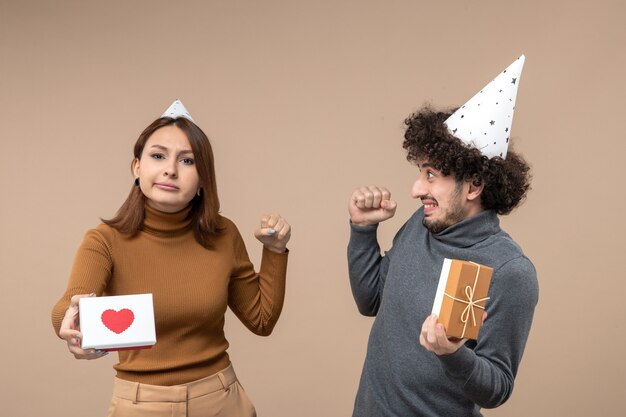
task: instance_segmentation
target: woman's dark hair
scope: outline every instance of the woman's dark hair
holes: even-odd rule
[[[485,184],[481,195],[481,201],[483,209],[491,209],[500,214],[508,214],[524,200],[530,187],[530,167],[520,155],[509,150],[505,159],[498,157],[489,158],[481,154],[479,150],[462,142],[448,131],[445,121],[454,111],[436,111],[427,106],[405,119],[406,130],[403,147],[407,152],[407,160],[414,163],[426,158],[439,171],[444,175],[453,175],[457,183],[470,181],[477,186]]]
[[[223,229],[219,212],[220,208],[215,177],[214,159],[211,145],[207,136],[197,125],[185,118],[175,118],[163,117],[156,120],[145,129],[140,135],[134,146],[134,158],[140,161],[145,144],[153,133],[164,126],[176,126],[184,132],[191,146],[198,175],[201,192],[192,199],[190,215],[195,238],[201,245],[208,249],[213,247],[212,238],[219,235]],[[123,233],[133,235],[139,232],[143,225],[146,199],[139,186],[133,186],[127,198],[118,211],[115,217],[109,220],[103,220],[104,223]]]

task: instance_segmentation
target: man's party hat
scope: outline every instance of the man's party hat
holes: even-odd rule
[[[490,158],[495,157],[506,158],[518,87],[525,57],[522,55],[480,91],[448,118],[445,122],[450,132],[456,137],[466,143],[475,147],[480,150],[482,154]]]

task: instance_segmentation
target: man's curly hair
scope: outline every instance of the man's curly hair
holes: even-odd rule
[[[436,111],[427,106],[412,115],[405,120],[406,129],[403,147],[407,152],[407,160],[415,164],[426,158],[432,166],[446,176],[453,174],[457,183],[472,181],[475,186],[485,184],[481,195],[481,201],[483,209],[491,209],[502,215],[508,214],[524,200],[530,187],[530,167],[520,155],[512,151],[507,152],[506,160],[499,157],[489,158],[481,154],[479,150],[474,147],[465,144],[449,132],[444,122],[454,111]]]

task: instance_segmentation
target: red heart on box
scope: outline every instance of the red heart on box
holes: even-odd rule
[[[130,327],[134,320],[134,315],[132,311],[126,308],[117,311],[110,309],[103,312],[101,316],[101,319],[103,323],[107,328],[116,333],[119,334],[123,332]]]

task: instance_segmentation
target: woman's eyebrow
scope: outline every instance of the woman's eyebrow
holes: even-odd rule
[[[156,148],[160,150],[167,151],[169,151],[169,147],[168,149],[167,147],[162,145],[155,144],[150,147],[152,148]],[[190,149],[184,149],[179,152],[178,155],[185,154],[192,154],[193,156],[193,151]]]

